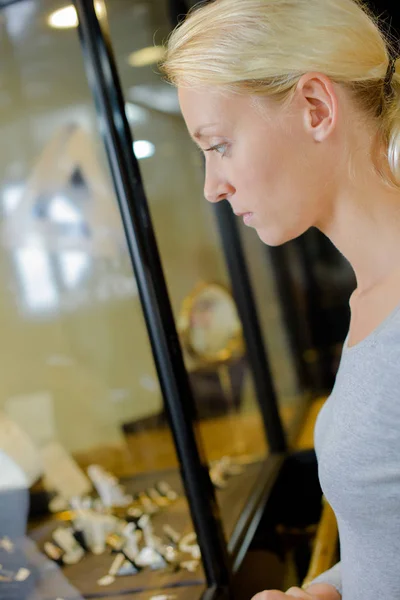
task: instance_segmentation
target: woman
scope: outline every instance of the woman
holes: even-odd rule
[[[216,0],[192,12],[170,37],[164,70],[171,82],[178,86],[181,107],[190,135],[204,152],[206,164],[205,197],[212,203],[227,198],[236,214],[257,231],[262,241],[272,246],[294,239],[313,225],[328,236],[354,267],[358,285],[350,300],[351,324],[333,392],[318,418],[315,435],[321,486],[337,517],[341,543],[341,563],[318,578],[305,590],[265,591],[256,596],[256,600],[276,600],[294,598],[329,600],[396,600],[400,597],[400,418],[400,86],[393,49],[368,11],[356,0]]]

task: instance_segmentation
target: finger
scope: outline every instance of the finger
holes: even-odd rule
[[[287,595],[282,592],[283,591],[273,590],[267,590],[269,591],[264,591],[258,594],[251,599],[253,600],[288,600]]]
[[[305,600],[309,600],[313,598],[312,596],[302,589],[297,587],[291,587],[291,588],[287,590],[286,595],[291,597],[298,598]]]

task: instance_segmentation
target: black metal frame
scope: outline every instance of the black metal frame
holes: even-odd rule
[[[278,478],[281,468],[284,463],[284,454],[274,454],[269,459],[257,483],[250,496],[238,522],[228,543],[228,550],[232,559],[232,567],[233,573],[237,573],[252,541],[263,516],[267,501]]]
[[[133,151],[133,141],[124,108],[124,100],[105,19],[100,23],[95,10],[93,0],[75,0],[79,21],[79,33],[87,75],[97,109],[100,129],[103,136],[136,280],[167,413],[181,467],[184,485],[203,558],[203,563],[208,585],[225,588],[230,586],[231,571],[218,507],[200,441],[196,435],[194,423],[194,403],[187,373],[185,367],[149,210],[142,182],[138,163]]]

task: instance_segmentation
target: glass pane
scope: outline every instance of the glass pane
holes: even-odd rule
[[[203,196],[203,159],[190,138],[180,112],[176,90],[161,79],[155,62],[161,56],[153,51],[162,44],[170,30],[168,3],[164,0],[147,0],[127,8],[123,0],[115,0],[108,5],[111,35],[135,139],[152,148],[151,155],[140,163],[164,266],[174,311],[179,328],[187,366],[196,400],[200,428],[204,445],[218,491],[226,533],[229,538],[258,478],[267,452],[263,423],[256,400],[236,308],[229,291],[230,283],[212,209]],[[238,501],[232,504],[232,493]]]
[[[269,359],[278,398],[280,412],[283,425],[290,439],[294,438],[297,433],[309,401],[309,391],[303,388],[300,384],[294,361],[293,350],[290,345],[289,333],[284,317],[282,305],[279,295],[270,254],[267,247],[262,243],[255,231],[242,224],[240,227],[253,287],[265,345]]]
[[[180,569],[175,569],[177,554],[172,547],[173,532],[163,529],[167,522],[180,538],[193,531],[169,429],[165,425],[165,414],[138,295],[94,109],[83,66],[76,27],[61,29],[48,26],[51,15],[54,24],[74,26],[74,10],[54,13],[63,3],[24,1],[1,10],[2,65],[0,75],[1,128],[0,171],[1,246],[0,253],[2,368],[0,406],[0,598],[27,598],[36,591],[35,599],[97,597],[143,590],[140,600],[149,600],[157,591],[179,583],[176,598],[186,598],[195,588],[200,596],[204,578],[194,537],[178,543]],[[26,535],[26,510],[30,498],[30,516]]]

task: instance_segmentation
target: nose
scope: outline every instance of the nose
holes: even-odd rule
[[[216,203],[220,201],[230,197],[235,191],[235,187],[224,178],[217,173],[206,170],[206,176],[204,186],[204,195],[207,200],[212,203]]]

